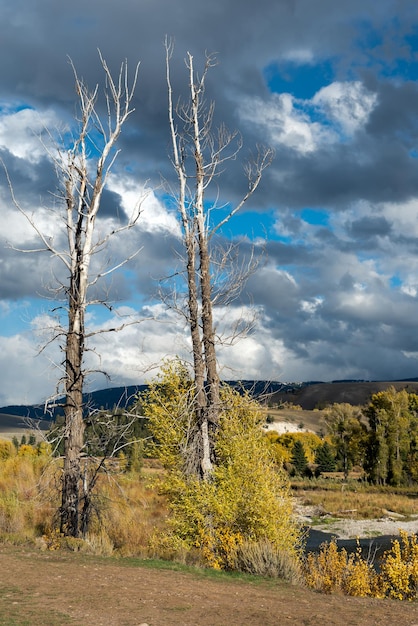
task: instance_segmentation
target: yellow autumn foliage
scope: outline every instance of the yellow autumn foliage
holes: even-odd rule
[[[192,383],[186,368],[179,361],[166,363],[161,374],[141,399],[143,413],[149,418],[149,427],[155,439],[153,450],[165,467],[166,473],[161,486],[170,503],[169,531],[160,539],[167,553],[171,541],[174,551],[197,553],[204,562],[213,568],[226,569],[234,568],[237,549],[245,542],[269,541],[275,549],[298,557],[299,543],[299,528],[292,518],[292,505],[286,473],[277,469],[266,445],[262,428],[263,416],[257,403],[247,395],[241,395],[226,384],[221,390],[221,411],[215,444],[217,461],[211,480],[205,481],[183,474],[182,468],[188,435],[193,418]]]
[[[385,553],[381,567],[381,572],[382,586],[385,593],[388,597],[404,600],[413,600],[417,598],[418,586],[418,541],[416,535],[409,535],[406,531],[400,530],[400,540],[393,541],[391,549]]]
[[[273,449],[276,448],[276,455],[285,462],[291,461],[292,451],[295,441],[301,441],[303,444],[307,459],[309,463],[313,463],[315,458],[315,451],[324,441],[316,434],[312,432],[291,432],[279,434],[271,430],[267,435],[270,443],[273,444]]]
[[[304,577],[307,585],[315,590],[327,593],[340,592],[353,596],[382,598],[387,597],[400,600],[413,600],[417,599],[418,581],[418,540],[416,535],[408,535],[407,531],[400,530],[400,540],[394,540],[390,549],[384,553],[379,564],[379,571],[363,556],[359,544],[355,553],[348,555],[345,549],[338,549],[335,539],[322,545],[318,554],[311,553],[307,555],[304,564]]]

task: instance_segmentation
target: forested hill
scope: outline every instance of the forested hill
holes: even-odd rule
[[[301,406],[303,410],[324,409],[328,404],[339,403],[348,403],[358,407],[368,403],[372,395],[380,391],[383,391],[392,385],[398,391],[405,389],[409,392],[418,393],[418,379],[410,379],[403,381],[337,381],[329,383],[304,383],[291,389],[287,389],[276,392],[271,397],[272,404],[279,403],[288,402],[292,404]]]
[[[147,388],[147,385],[136,385],[132,386],[108,388],[84,394],[84,402],[87,410],[97,410],[102,408],[106,410],[111,410],[117,407],[125,408],[131,404],[134,400],[136,395]],[[45,419],[49,420],[54,419],[56,415],[64,413],[62,407],[58,407],[50,413],[44,411],[44,405],[13,405],[11,406],[0,407],[0,414],[14,415],[34,419]],[[264,397],[269,396],[280,389],[287,390],[292,390],[293,386],[279,382],[265,381],[250,381],[246,380],[241,382],[233,381],[227,382],[241,391],[243,389],[250,392],[256,397]]]
[[[133,386],[108,388],[89,393],[84,394],[84,402],[88,410],[97,410],[102,408],[106,410],[111,410],[116,407],[124,408],[132,403],[136,395],[140,392],[146,389],[146,385],[135,385]],[[32,419],[53,420],[57,414],[63,414],[63,407],[57,407],[51,412],[44,412],[44,405],[13,405],[0,408],[0,414],[4,414],[20,416]]]
[[[372,394],[385,390],[392,385],[398,390],[406,388],[410,392],[418,393],[418,379],[411,379],[403,381],[336,381],[327,383],[314,381],[299,383],[284,383],[276,381],[226,381],[237,389],[247,391],[256,397],[263,399],[273,404],[287,402],[300,406],[305,410],[322,409],[328,404],[346,402],[353,405],[362,405],[368,402]],[[132,385],[134,386],[108,388],[85,394],[84,399],[86,407],[90,410],[96,410],[100,409],[111,410],[117,407],[125,408],[131,404],[138,393],[146,389],[147,385]],[[14,415],[33,419],[52,420],[58,414],[63,414],[63,409],[58,407],[51,413],[44,413],[44,405],[15,405],[0,407],[0,414]]]

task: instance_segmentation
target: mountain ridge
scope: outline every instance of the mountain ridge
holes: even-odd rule
[[[289,382],[257,380],[223,381],[239,390],[247,391],[252,395],[269,403],[276,404],[287,402],[300,406],[305,410],[312,410],[316,408],[322,408],[327,404],[346,402],[355,405],[364,405],[373,394],[393,386],[398,390],[405,389],[411,392],[418,393],[418,377],[409,379],[389,381],[337,380],[329,382],[317,381]],[[125,408],[132,403],[137,394],[147,389],[147,384],[105,388],[84,394],[84,405],[90,410],[111,410],[117,407]],[[53,421],[58,415],[63,413],[63,406],[59,404],[52,409],[45,411],[44,404],[20,405],[11,405],[0,407],[0,413],[29,419]]]

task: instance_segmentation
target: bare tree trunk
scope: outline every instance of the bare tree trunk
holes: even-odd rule
[[[187,257],[188,305],[189,323],[190,327],[193,357],[195,422],[190,434],[190,440],[186,450],[185,468],[186,474],[199,475],[205,478],[212,470],[210,450],[208,446],[208,441],[206,415],[207,402],[205,390],[205,370],[203,350],[199,324],[200,318],[199,313],[198,290],[196,283],[196,257],[194,232],[192,231],[186,241]]]
[[[58,178],[62,186],[62,199],[65,209],[61,220],[64,225],[67,239],[67,247],[63,249],[55,248],[53,237],[46,236],[38,226],[35,220],[23,210],[15,198],[9,179],[9,184],[15,205],[27,219],[36,232],[44,246],[40,251],[47,251],[62,262],[69,276],[68,284],[60,284],[56,291],[65,293],[66,307],[68,316],[66,329],[59,327],[56,338],[65,336],[63,348],[64,356],[63,369],[64,373],[60,381],[64,391],[65,442],[60,515],[60,529],[64,534],[76,537],[80,535],[80,512],[83,498],[81,460],[83,455],[85,425],[83,417],[83,389],[86,372],[84,361],[86,337],[91,337],[94,333],[87,334],[85,327],[85,315],[87,307],[94,302],[89,300],[89,288],[101,278],[124,264],[128,259],[114,267],[90,277],[90,266],[93,255],[103,250],[112,236],[130,228],[136,223],[140,213],[140,204],[136,208],[128,222],[115,228],[108,234],[98,236],[95,231],[96,220],[107,179],[118,153],[115,147],[123,125],[132,112],[130,108],[137,80],[139,65],[135,70],[131,87],[129,83],[127,63],[122,63],[118,77],[114,80],[104,58],[99,54],[106,81],[104,108],[106,112],[103,121],[96,108],[98,86],[90,93],[72,65],[79,108],[78,128],[70,148],[64,143],[53,151],[46,149],[55,166]],[[90,507],[86,506],[83,515],[85,529],[88,522],[86,515]]]
[[[204,437],[208,437],[208,441],[204,441],[204,445],[209,452],[210,460],[216,461],[216,457],[214,447],[214,441],[219,422],[220,404],[220,382],[216,356],[215,335],[213,318],[212,299],[212,294],[209,253],[207,247],[207,241],[202,239],[200,247],[202,318],[203,340],[206,371],[207,397],[207,403],[205,421],[207,424],[207,435],[204,430]]]
[[[195,73],[192,54],[187,53],[186,64],[189,75],[189,93],[185,103],[177,105],[175,121],[170,73],[170,61],[173,51],[173,44],[166,39],[166,76],[168,91],[168,113],[173,153],[172,162],[178,178],[179,188],[177,203],[182,229],[186,256],[188,316],[192,342],[194,378],[196,392],[195,415],[195,426],[187,452],[189,456],[186,468],[206,480],[210,479],[216,459],[215,448],[216,432],[219,424],[220,406],[220,382],[216,354],[215,328],[213,313],[214,306],[212,261],[210,247],[211,238],[243,205],[254,192],[260,182],[262,173],[272,160],[273,154],[271,150],[260,151],[256,162],[246,167],[249,189],[240,202],[221,220],[214,226],[210,226],[208,211],[205,205],[205,191],[219,174],[219,169],[227,160],[235,157],[241,146],[239,137],[236,147],[231,147],[238,133],[228,133],[223,126],[218,131],[216,137],[212,135],[213,104],[206,106],[204,98],[206,76],[208,71],[214,64],[214,57],[208,56],[201,78]],[[177,120],[181,121],[182,131],[177,128]],[[193,191],[189,186],[193,180]]]
[[[193,124],[193,136],[192,141],[194,149],[196,188],[194,204],[195,208],[198,243],[198,250],[200,265],[200,287],[201,309],[202,339],[207,388],[206,393],[206,405],[204,415],[201,421],[202,444],[202,470],[204,479],[208,479],[213,468],[211,463],[216,461],[214,441],[219,419],[220,403],[220,387],[216,357],[212,297],[212,283],[210,257],[208,243],[208,227],[206,223],[204,202],[206,177],[204,159],[201,142],[205,139],[205,131],[201,129],[200,97],[204,90],[204,78],[196,85],[192,58],[189,54],[189,83],[191,104],[190,111]]]
[[[88,287],[98,279],[89,279],[89,269],[93,254],[104,246],[108,238],[95,242],[94,237],[96,220],[108,174],[118,153],[112,154],[112,150],[119,136],[122,127],[131,112],[130,106],[136,82],[138,65],[136,70],[132,89],[128,87],[127,64],[122,64],[118,79],[114,81],[104,59],[100,57],[106,78],[108,91],[106,95],[108,116],[106,125],[101,122],[95,107],[97,89],[91,94],[75,72],[76,90],[79,97],[81,115],[79,135],[68,155],[67,166],[59,162],[59,167],[65,178],[66,222],[70,263],[70,283],[68,291],[68,329],[66,333],[64,386],[65,392],[65,442],[61,513],[61,532],[76,537],[80,534],[80,495],[82,491],[82,479],[81,460],[83,452],[85,428],[83,416],[84,360],[86,331],[85,326],[85,314],[88,303]],[[90,178],[87,143],[94,126],[102,136],[103,144],[96,164],[94,178]],[[88,522],[83,514],[85,528]]]
[[[65,419],[64,448],[64,462],[61,509],[60,514],[60,531],[66,535],[78,537],[80,532],[79,517],[81,483],[82,477],[80,464],[84,441],[83,396],[84,379],[83,364],[85,330],[84,319],[86,303],[87,282],[83,278],[86,268],[82,262],[83,256],[80,237],[76,237],[76,247],[77,253],[74,260],[74,268],[70,279],[68,323],[68,331],[66,336],[65,357],[65,386],[66,394],[64,410]],[[83,219],[80,214],[77,232],[81,231]],[[71,208],[72,198],[67,198],[67,206]]]
[[[194,404],[195,414],[194,424],[191,430],[189,443],[186,450],[185,469],[187,474],[197,475],[207,479],[212,471],[211,449],[208,432],[207,417],[207,408],[208,404],[205,387],[206,372],[205,367],[204,346],[201,334],[201,315],[199,304],[198,272],[196,266],[197,244],[196,220],[193,213],[188,210],[188,202],[187,175],[182,147],[175,127],[169,67],[170,50],[167,44],[166,49],[166,74],[168,89],[169,118],[173,152],[173,164],[177,174],[179,183],[178,209],[183,230],[186,256],[188,319],[191,334],[195,393]],[[199,189],[198,182],[195,189]]]

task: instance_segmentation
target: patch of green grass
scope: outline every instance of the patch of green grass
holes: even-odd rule
[[[212,579],[216,581],[252,583],[255,584],[267,583],[276,586],[284,583],[279,579],[274,579],[246,573],[242,572],[219,570],[189,565],[173,561],[167,561],[159,559],[141,559],[133,557],[116,558],[118,565],[130,567],[136,567],[180,572],[204,579]],[[114,563],[114,557],[107,557],[100,562],[105,563]]]
[[[322,517],[317,516],[313,516],[310,524],[311,526],[322,525],[320,526],[327,525],[331,525],[341,520],[340,519],[340,518],[330,516]]]
[[[369,538],[372,538],[379,537],[383,534],[380,531],[376,530],[366,530],[364,533],[365,536]]]

